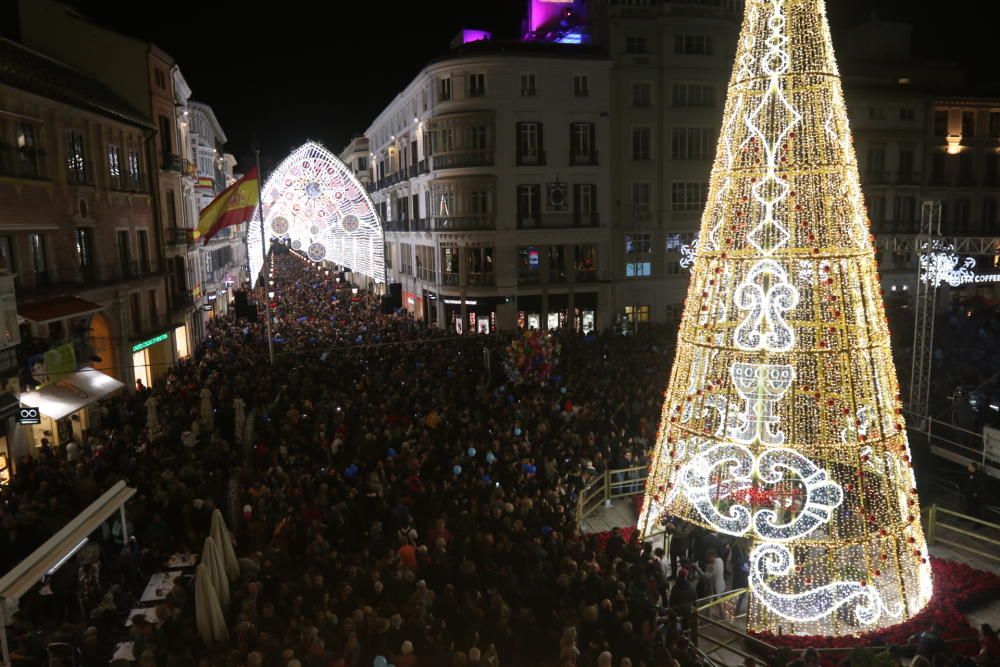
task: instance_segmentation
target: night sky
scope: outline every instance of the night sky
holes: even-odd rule
[[[261,13],[252,3],[206,1],[153,3],[117,0],[70,0],[82,13],[112,29],[152,41],[174,57],[192,89],[194,99],[212,106],[229,140],[226,149],[239,159],[238,170],[247,168],[254,135],[259,138],[265,170],[307,139],[319,140],[338,153],[354,134],[360,133],[430,59],[447,53],[449,42],[462,27],[491,30],[496,38],[516,38],[526,9],[526,0],[434,0],[426,3],[381,1],[269,2]],[[992,69],[997,59],[993,38],[997,11],[989,0],[826,0],[835,38],[840,29],[864,20],[876,9],[882,18],[908,20],[916,24],[915,41],[919,55],[930,60],[962,62],[975,80],[1000,79]]]

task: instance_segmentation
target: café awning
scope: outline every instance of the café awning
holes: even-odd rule
[[[91,368],[82,368],[37,391],[21,393],[20,402],[24,405],[38,408],[42,414],[53,419],[60,419],[101,398],[123,387],[123,383],[110,376]]]
[[[83,317],[104,310],[104,306],[75,296],[61,296],[53,298],[33,301],[19,304],[17,308],[18,314],[21,318],[40,324],[61,320],[72,317]]]

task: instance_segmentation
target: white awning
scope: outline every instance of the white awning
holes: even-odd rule
[[[91,368],[84,368],[66,376],[54,383],[35,391],[22,393],[20,399],[23,405],[39,408],[42,414],[53,419],[60,419],[101,398],[123,387],[123,383],[106,374]]]

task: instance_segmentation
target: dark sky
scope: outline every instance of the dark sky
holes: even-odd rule
[[[424,3],[370,0],[319,2],[286,1],[255,4],[204,0],[156,3],[116,0],[68,0],[87,16],[116,30],[155,42],[176,59],[193,91],[193,98],[212,106],[230,141],[226,149],[236,155],[245,170],[253,135],[259,136],[266,170],[307,139],[316,139],[338,153],[354,133],[361,132],[429,59],[447,52],[450,40],[462,27],[490,29],[497,38],[515,38],[526,10],[526,0],[432,0]],[[996,20],[983,12],[999,13],[988,0],[826,0],[835,36],[844,27],[862,21],[877,9],[881,17],[908,20],[916,24],[915,41],[922,56],[934,59],[960,61],[982,69],[983,76],[993,76],[983,64],[996,62],[993,42]]]

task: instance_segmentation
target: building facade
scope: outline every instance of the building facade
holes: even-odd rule
[[[135,350],[126,384],[131,388],[137,378],[147,384],[164,376],[177,355],[176,329],[184,323],[172,320],[173,309],[167,301],[167,295],[176,295],[175,287],[169,286],[166,257],[167,229],[178,228],[183,182],[176,104],[173,59],[154,44],[123,35],[89,21],[70,7],[51,0],[17,0],[16,16],[21,44],[88,74],[105,86],[153,128],[144,141],[142,156],[145,162],[134,169],[144,174],[151,197],[152,219],[147,230],[135,232],[145,243],[123,236],[119,237],[120,261],[134,267],[152,263],[159,285],[154,302],[153,291],[142,289],[137,297],[130,297],[129,316],[138,320],[144,330],[157,329],[155,345]]]
[[[612,213],[610,186],[609,60],[591,47],[549,44],[503,43],[482,40],[460,45],[450,55],[426,66],[365,131],[370,145],[371,194],[385,224],[388,281],[402,283],[402,305],[424,321],[461,331],[490,332],[496,329],[573,327],[584,330],[608,326],[612,314],[608,230]]]
[[[339,156],[340,160],[349,167],[354,175],[361,183],[367,187],[371,182],[370,159],[371,158],[368,138],[362,134],[354,137],[351,141],[342,151]]]
[[[132,387],[145,368],[166,368],[173,360],[169,346],[143,343],[159,338],[169,329],[156,219],[156,204],[149,157],[154,129],[144,116],[96,79],[13,42],[0,39],[0,57],[6,64],[0,79],[0,261],[13,276],[20,325],[22,389],[39,384],[23,371],[28,358],[70,344],[78,366],[89,366]],[[85,411],[71,428],[87,424]],[[144,353],[137,372],[135,348]]]
[[[245,244],[246,223],[223,229],[205,244],[197,239],[193,245],[198,257],[195,263],[193,295],[196,308],[202,320],[198,327],[199,332],[204,332],[204,324],[212,317],[228,313],[234,286],[237,290],[246,278],[245,267],[247,263]],[[188,125],[190,152],[196,180],[194,191],[196,209],[199,214],[209,204],[234,180],[235,157],[222,152],[227,138],[210,106],[193,101],[188,104]]]

